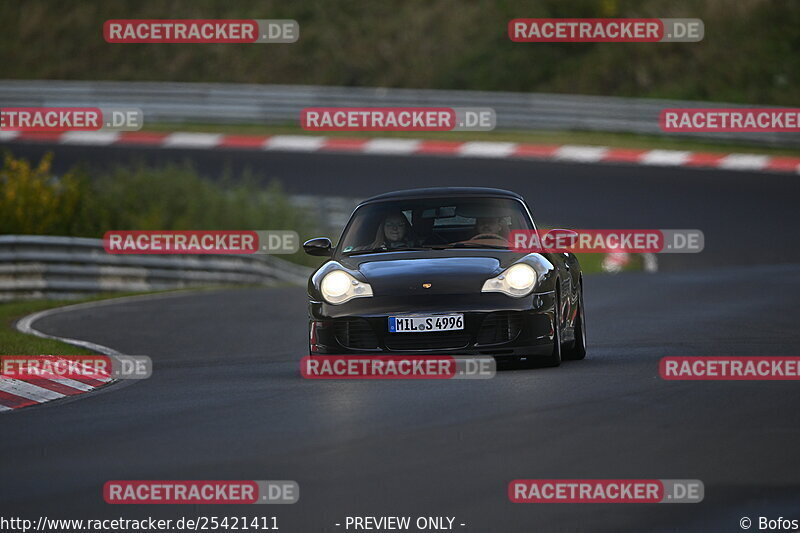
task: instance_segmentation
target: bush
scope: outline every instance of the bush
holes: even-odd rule
[[[54,177],[51,172],[52,154],[48,154],[34,167],[27,160],[17,159],[8,153],[4,155],[3,166],[0,170],[0,227],[7,233],[69,235],[80,235],[92,231],[87,224],[87,202],[91,201],[90,187],[87,180],[73,172],[60,177]]]
[[[227,176],[216,182],[201,178],[190,165],[172,165],[156,168],[145,167],[117,167],[110,173],[90,178],[74,169],[60,177],[51,174],[52,154],[48,154],[34,167],[27,161],[6,153],[0,175],[0,227],[4,233],[62,235],[100,238],[108,230],[250,230],[291,229],[297,231],[302,240],[317,233],[317,224],[314,215],[292,206],[277,182],[263,188],[247,175],[237,181]],[[305,264],[318,264],[317,259],[299,253],[285,258]]]

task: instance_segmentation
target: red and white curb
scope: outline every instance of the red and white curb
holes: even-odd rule
[[[0,377],[0,412],[10,411],[26,407],[87,393],[117,381],[111,378],[35,379],[20,380],[4,377]],[[78,304],[41,311],[22,318],[16,324],[16,329],[22,333],[29,334],[44,338],[56,340],[87,349],[93,352],[113,357],[123,355],[114,349],[98,344],[83,340],[60,337],[47,334],[35,329],[32,325],[39,319],[55,314],[78,309],[97,306],[104,302],[90,302],[83,304]],[[53,355],[50,359],[54,361],[61,358]]]
[[[110,378],[91,379],[87,378],[59,379],[29,379],[21,380],[4,377],[0,377],[0,412],[7,411],[60,399],[85,393],[108,384],[114,380]],[[54,363],[62,358],[55,356],[50,358]]]
[[[651,150],[574,145],[558,145],[503,142],[470,142],[384,138],[353,138],[292,135],[259,136],[180,132],[168,133],[144,132],[90,132],[36,133],[0,131],[0,142],[42,142],[89,146],[131,146],[185,149],[234,149],[303,152],[324,152],[384,155],[428,155],[457,157],[530,159],[585,163],[620,163],[651,166],[709,168],[731,170],[800,173],[800,157],[775,156],[741,153],[715,153],[672,150]]]

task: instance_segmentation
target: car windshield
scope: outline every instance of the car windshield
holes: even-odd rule
[[[533,230],[532,223],[522,202],[513,199],[497,198],[450,198],[421,198],[380,202],[364,205],[356,210],[342,237],[340,251],[347,255],[421,249],[483,248],[509,249],[508,238],[511,230]]]

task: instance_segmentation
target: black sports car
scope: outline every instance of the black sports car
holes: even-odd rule
[[[586,353],[586,342],[581,267],[572,253],[520,253],[509,246],[508,237],[512,230],[536,230],[530,209],[522,197],[510,191],[488,188],[428,188],[387,193],[365,200],[355,209],[335,249],[329,238],[316,238],[303,243],[307,254],[331,257],[309,279],[310,319],[310,354],[463,355],[491,355],[500,358],[556,366],[564,359],[583,359]]]

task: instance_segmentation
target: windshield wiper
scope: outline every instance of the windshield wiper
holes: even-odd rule
[[[455,243],[447,247],[450,248],[481,248],[504,249],[506,250],[510,248],[508,246],[496,245],[484,243]]]
[[[358,250],[344,253],[349,256],[356,255],[369,254],[376,253],[382,253],[400,251],[418,251],[427,250],[430,248],[424,247],[402,247],[390,248],[383,247],[379,247],[366,250]]]
[[[381,247],[364,250],[359,250],[343,253],[348,256],[399,251],[414,251],[437,250],[479,248],[500,249],[505,250],[510,249],[506,246],[489,244],[483,243],[473,243],[469,244],[461,243],[447,244],[426,245],[418,247],[407,247],[389,248]]]

